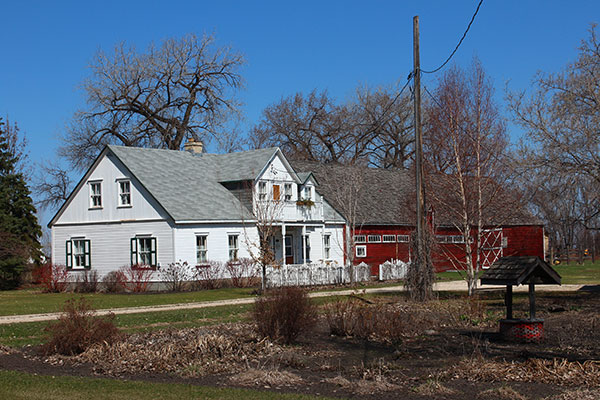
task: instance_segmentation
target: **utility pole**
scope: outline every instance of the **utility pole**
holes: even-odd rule
[[[413,17],[413,32],[414,46],[413,50],[414,64],[413,74],[414,84],[414,113],[415,135],[415,172],[416,194],[416,213],[417,219],[416,224],[417,230],[415,252],[415,259],[411,264],[407,278],[407,285],[411,298],[418,301],[425,301],[431,298],[433,281],[434,279],[429,250],[429,245],[425,231],[426,227],[425,216],[425,199],[422,146],[421,113],[421,102],[420,79],[421,73],[420,66],[419,43],[419,16]]]
[[[425,221],[425,198],[423,176],[422,151],[421,111],[420,64],[419,35],[419,16],[413,17],[413,51],[414,67],[413,71],[414,87],[414,112],[415,134],[415,144],[416,196],[417,208],[416,212],[417,216],[417,260],[422,263],[425,259],[424,250],[425,252],[425,239],[424,235]]]

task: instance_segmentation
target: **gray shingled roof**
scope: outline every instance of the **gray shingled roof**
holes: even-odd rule
[[[518,285],[526,283],[553,284],[561,284],[561,277],[548,263],[538,257],[532,256],[515,256],[511,257],[503,257],[494,262],[492,266],[483,273],[480,279],[482,284],[503,285]]]
[[[310,161],[289,161],[299,175],[309,172],[313,173],[318,181],[318,190],[335,209],[344,214],[349,207],[343,205],[344,189],[342,185],[357,178],[361,187],[358,199],[356,224],[383,225],[402,225],[415,226],[415,186],[413,173],[405,170],[393,170],[358,167],[350,167],[338,164],[326,164]],[[506,226],[513,225],[541,225],[540,221],[525,210],[511,210],[510,214],[494,224]],[[457,223],[456,216],[451,215],[441,207],[435,210],[435,223],[440,226],[452,226]],[[484,215],[485,220],[493,220],[495,214],[488,218]],[[435,183],[430,186],[436,187]]]
[[[274,148],[220,155],[212,154],[195,155],[190,152],[117,146],[112,145],[108,147],[154,197],[175,221],[220,220],[248,220],[253,219],[252,215],[229,190],[222,186],[219,182],[255,179],[278,149]]]

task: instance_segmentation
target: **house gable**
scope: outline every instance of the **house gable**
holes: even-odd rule
[[[170,216],[123,163],[109,150],[105,150],[100,155],[72,192],[68,199],[48,225],[75,224],[105,222],[164,220],[170,220]],[[92,196],[100,199],[95,201]]]

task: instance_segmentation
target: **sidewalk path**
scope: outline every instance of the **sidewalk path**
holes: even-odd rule
[[[205,308],[224,306],[250,304],[254,302],[254,297],[250,298],[245,298],[189,303],[181,303],[152,306],[146,306],[108,309],[98,310],[96,314],[103,315],[111,313],[116,315],[166,311]],[[403,286],[392,286],[385,287],[318,292],[313,292],[308,295],[313,298],[349,295],[355,293],[380,293],[399,292],[404,290]],[[20,323],[57,320],[61,313],[44,313],[42,314],[32,314],[20,315],[0,316],[0,325]],[[550,285],[551,286],[537,285],[536,291],[543,292],[547,291],[560,292],[573,292],[581,290],[586,290],[591,286],[596,289],[596,285],[564,285],[560,286]],[[434,291],[467,291],[467,286],[465,281],[448,281],[434,284]],[[478,287],[481,289],[495,289],[502,290],[504,286],[497,286],[486,285]],[[528,286],[520,286],[513,289],[514,292],[527,292]]]

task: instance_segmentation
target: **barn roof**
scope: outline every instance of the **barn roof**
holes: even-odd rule
[[[343,187],[344,183],[353,181],[361,187],[357,197],[356,220],[357,224],[380,225],[400,225],[413,226],[415,222],[415,192],[414,173],[406,170],[390,169],[383,169],[349,166],[333,163],[322,163],[311,161],[291,160],[291,165],[299,174],[311,172],[315,175],[318,181],[318,190],[335,209],[344,214],[344,191]],[[512,206],[506,207],[509,203],[505,200],[511,195],[505,193],[495,193],[495,201],[498,206],[485,211],[484,220],[489,221],[491,225],[503,226],[530,225],[543,225],[540,221],[522,208]],[[434,211],[436,226],[454,226],[460,222],[457,217],[443,207],[438,207]],[[430,190],[444,187],[440,176],[433,176]],[[447,189],[440,190],[447,197],[453,196]]]
[[[503,257],[494,262],[490,268],[484,271],[480,279],[482,284],[499,285],[518,285],[526,283],[547,284],[561,284],[561,277],[550,265],[539,257],[531,256],[515,256],[511,257]]]

